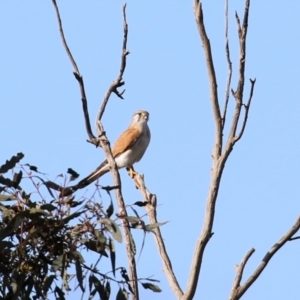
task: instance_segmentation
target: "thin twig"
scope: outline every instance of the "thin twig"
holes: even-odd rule
[[[239,300],[248,289],[256,280],[264,270],[268,263],[281,247],[283,247],[286,242],[290,241],[291,237],[297,232],[299,231],[300,227],[300,215],[291,229],[287,231],[284,235],[278,242],[273,245],[264,257],[261,262],[253,273],[252,273],[244,284],[240,286],[238,285],[234,285],[234,287],[231,292],[229,299],[232,300]],[[242,277],[243,269],[245,268],[238,270],[241,272],[237,272],[236,278],[237,277]]]
[[[80,73],[76,63],[74,59],[66,41],[62,25],[62,23],[58,7],[56,1],[57,0],[52,0],[52,2],[54,6],[55,9],[58,22],[60,34],[62,41],[63,45],[68,56],[71,62],[76,73],[80,76]]]
[[[237,25],[239,40],[240,49],[239,62],[239,77],[236,91],[232,90],[232,94],[235,99],[235,108],[233,118],[231,125],[230,130],[224,152],[228,154],[232,151],[234,145],[237,141],[236,138],[236,134],[238,123],[240,119],[241,110],[243,101],[243,96],[245,77],[246,50],[246,43],[248,23],[249,10],[250,4],[250,0],[246,0],[245,5],[244,18],[243,27],[241,27],[240,21],[237,12],[235,14]],[[244,132],[246,123],[244,117],[244,123],[242,126]],[[253,95],[254,82],[253,84],[251,80],[252,85],[251,90]],[[252,94],[249,102],[251,103]],[[248,111],[247,114],[248,117]]]
[[[63,45],[72,65],[74,69],[73,73],[75,77],[79,84],[81,95],[82,105],[84,114],[85,124],[88,136],[89,136],[89,141],[94,144],[98,146],[98,142],[94,135],[93,135],[90,123],[89,113],[88,112],[87,100],[85,92],[83,77],[81,75],[78,67],[75,61],[66,41],[62,25],[62,23],[58,7],[56,1],[57,0],[52,0],[55,9],[58,22],[59,30]]]
[[[126,62],[127,56],[130,52],[127,49],[128,23],[127,25],[126,16],[126,2],[123,6],[123,27],[124,31],[122,47],[121,61],[120,70],[116,80],[114,80],[108,89],[105,95],[100,109],[97,116],[97,121],[101,120],[103,115],[110,96],[113,91],[119,98],[123,99],[124,90],[121,92],[118,91],[118,88],[124,85],[125,83],[123,80],[123,76],[126,66]]]
[[[244,270],[245,267],[252,254],[256,251],[255,250],[254,248],[251,248],[246,254],[244,258],[242,260],[241,264],[236,267],[236,276],[233,285],[232,291],[233,291],[237,290],[240,285],[242,277]]]
[[[234,138],[234,142],[237,142],[242,136],[244,132],[246,125],[248,117],[248,115],[250,108],[252,98],[254,89],[254,84],[255,86],[256,79],[250,79],[251,85],[250,93],[249,96],[247,104],[244,105],[245,109],[245,113],[243,122],[241,130],[239,134]]]
[[[154,238],[158,248],[159,254],[162,260],[163,265],[163,269],[168,279],[169,284],[175,295],[177,299],[181,298],[183,294],[172,267],[171,261],[167,252],[161,232],[159,226],[158,228],[153,229],[154,233]],[[138,188],[147,204],[145,207],[146,208],[150,224],[158,223],[157,216],[157,209],[156,211],[157,204],[157,200],[156,195],[153,194],[146,188],[144,180],[144,176],[140,175],[141,174],[136,174],[133,179],[136,187]]]
[[[230,93],[230,89],[232,74],[232,64],[230,56],[229,42],[228,33],[228,0],[225,0],[225,48],[226,58],[228,66],[228,74],[226,86],[225,97],[225,101],[224,108],[222,116],[222,129],[224,130],[226,119],[227,110],[229,99]]]
[[[194,10],[198,31],[200,35],[203,46],[207,68],[210,84],[210,95],[214,116],[215,126],[216,130],[215,139],[215,146],[213,155],[214,159],[218,159],[221,154],[222,148],[222,122],[219,105],[217,89],[217,82],[212,55],[211,49],[210,42],[207,36],[204,24],[204,18],[202,8],[202,3],[198,0],[194,0]]]

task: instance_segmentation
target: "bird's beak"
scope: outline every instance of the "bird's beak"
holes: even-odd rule
[[[143,113],[143,118],[146,120],[148,120],[148,115]]]

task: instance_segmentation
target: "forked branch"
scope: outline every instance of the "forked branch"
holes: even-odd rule
[[[245,7],[243,23],[242,28],[239,19],[237,12],[235,14],[237,25],[240,49],[239,50],[239,77],[236,91],[231,90],[236,103],[232,122],[225,150],[226,152],[231,151],[233,146],[237,140],[235,139],[238,123],[240,119],[240,115],[243,102],[243,96],[245,77],[246,52],[246,43],[248,24],[249,9],[250,5],[250,0],[246,0]],[[251,100],[252,96],[251,95],[249,104],[248,109],[250,108]],[[253,80],[252,87],[254,86],[255,80]],[[251,92],[253,93],[253,87]]]
[[[236,271],[236,275],[231,293],[229,299],[230,300],[236,300],[240,299],[247,290],[251,286],[264,270],[268,263],[280,248],[285,245],[286,242],[290,241],[292,237],[295,233],[299,231],[300,227],[300,217],[298,217],[295,223],[291,229],[287,231],[283,237],[275,244],[273,245],[264,257],[261,262],[253,273],[249,277],[244,284],[240,285],[243,274],[244,269],[247,262],[250,257],[254,252],[253,248],[248,252],[242,261],[241,265],[237,267]]]
[[[248,18],[250,0],[246,0],[244,21],[245,29],[244,27],[239,30],[240,48],[239,81],[237,91],[235,94],[236,104],[234,113],[234,117],[230,126],[230,131],[224,151],[222,153],[223,133],[229,98],[229,91],[231,80],[231,65],[228,41],[227,27],[225,31],[225,49],[229,70],[229,74],[227,80],[227,93],[225,94],[224,111],[221,118],[219,106],[216,78],[211,50],[210,43],[206,33],[201,2],[198,0],[194,0],[194,7],[196,22],[203,48],[209,77],[211,101],[215,124],[215,138],[213,154],[213,164],[211,172],[211,180],[207,198],[205,215],[201,233],[197,241],[192,261],[188,283],[186,291],[181,299],[193,299],[196,290],[200,274],[203,257],[206,246],[213,234],[213,228],[215,213],[216,202],[221,181],[223,169],[236,141],[234,139],[237,125],[240,118],[240,112],[242,104],[244,81],[246,50],[247,22]],[[226,25],[228,27],[228,2],[225,11]],[[251,96],[247,108],[249,111],[254,85],[253,83]],[[246,125],[248,115],[248,110],[243,123]],[[241,134],[244,132],[244,127]]]
[[[83,78],[80,74],[79,69],[75,61],[67,44],[64,34],[59,11],[56,0],[52,0],[53,5],[54,5],[58,21],[60,34],[61,36],[63,45],[74,68],[74,75],[79,84],[81,93],[83,111],[84,113],[86,127],[89,138],[89,142],[102,147],[105,153],[107,161],[110,165],[114,183],[117,188],[115,190],[115,194],[119,209],[119,216],[123,223],[123,227],[129,270],[133,293],[133,300],[138,300],[139,298],[137,279],[136,264],[134,256],[134,251],[131,247],[131,235],[128,221],[124,218],[127,214],[126,209],[121,190],[121,183],[118,170],[111,152],[110,144],[105,134],[104,128],[101,122],[101,119],[111,94],[113,92],[121,98],[124,91],[120,93],[118,92],[117,88],[125,84],[122,80],[126,65],[126,56],[130,53],[126,50],[128,27],[126,20],[126,5],[123,5],[124,33],[123,45],[122,46],[121,67],[116,80],[111,85],[106,93],[99,111],[97,121],[97,130],[100,138],[96,138],[92,133],[88,111],[87,101],[84,88],[84,83]]]
[[[126,66],[126,62],[127,56],[130,52],[127,49],[128,23],[127,25],[126,14],[126,4],[124,4],[123,7],[123,31],[124,29],[122,48],[121,60],[120,69],[119,73],[117,77],[112,83],[106,93],[103,100],[101,107],[97,116],[97,121],[102,119],[106,106],[110,97],[111,93],[115,93],[119,98],[123,99],[124,90],[121,92],[118,91],[118,88],[124,85],[125,83],[123,80],[123,76]]]

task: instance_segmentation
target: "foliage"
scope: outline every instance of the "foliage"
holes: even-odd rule
[[[50,292],[54,295],[55,299],[66,299],[66,293],[71,291],[70,282],[73,278],[77,280],[76,287],[81,289],[82,293],[88,292],[90,300],[97,294],[97,298],[109,300],[111,292],[111,282],[116,282],[119,286],[119,292],[116,299],[127,299],[127,295],[131,292],[131,285],[125,267],[115,268],[116,255],[113,241],[122,242],[122,236],[116,220],[110,219],[114,211],[112,200],[106,212],[101,203],[94,202],[91,199],[76,201],[73,196],[62,198],[54,196],[46,181],[36,174],[40,174],[35,166],[28,165],[20,165],[21,170],[17,173],[13,173],[12,179],[3,176],[3,174],[14,168],[25,155],[18,153],[0,167],[0,277],[0,299],[47,299]],[[104,274],[98,270],[97,265],[103,257],[111,259],[111,271]],[[91,251],[98,255],[98,260],[90,266],[86,265],[83,255]],[[26,193],[20,184],[29,179],[35,187],[35,193]],[[160,291],[158,287],[151,283],[152,279],[145,279],[141,286],[154,291]],[[46,187],[53,200],[47,201],[42,197],[41,187]],[[116,270],[120,271],[120,279],[116,279]],[[23,173],[28,174],[24,178]],[[112,272],[113,276],[107,276]]]

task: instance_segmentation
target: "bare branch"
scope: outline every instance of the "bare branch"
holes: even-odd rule
[[[232,290],[233,292],[237,290],[237,289],[240,285],[240,284],[244,270],[246,264],[251,256],[255,251],[254,247],[253,249],[252,247],[247,253],[243,259],[240,265],[236,266],[236,276],[234,281]]]
[[[76,73],[80,76],[80,73],[76,63],[68,46],[65,38],[64,33],[62,26],[62,22],[60,16],[59,10],[57,5],[56,0],[52,0],[52,2],[54,6],[55,9],[58,22],[60,34],[62,41],[63,45],[70,60]]]
[[[125,91],[119,92],[117,89],[125,84],[123,80],[123,76],[126,66],[126,62],[127,56],[130,52],[127,49],[128,23],[127,25],[126,16],[126,2],[123,6],[123,23],[124,33],[122,47],[121,61],[120,70],[116,80],[113,81],[106,93],[103,100],[101,107],[97,116],[97,121],[101,119],[103,115],[110,96],[113,91],[119,98],[123,99],[123,95]]]
[[[186,291],[181,299],[182,300],[192,299],[194,296],[198,282],[204,253],[206,246],[213,234],[212,230],[214,221],[216,202],[222,176],[223,169],[235,142],[233,138],[235,134],[237,124],[239,120],[243,94],[244,82],[245,60],[245,56],[246,24],[240,39],[240,55],[239,76],[239,80],[237,92],[235,94],[236,104],[233,121],[232,122],[229,135],[226,146],[222,154],[222,143],[223,127],[219,107],[217,92],[217,87],[209,41],[206,34],[203,21],[203,15],[201,3],[197,0],[194,0],[194,7],[197,25],[203,45],[203,47],[209,75],[212,105],[216,127],[215,134],[215,141],[213,153],[213,164],[211,174],[211,181],[206,202],[206,208],[204,222],[201,233],[197,241],[192,261],[190,274]],[[249,7],[250,0],[246,0],[246,7]],[[248,14],[249,9],[245,9],[245,14]],[[228,47],[227,60],[229,56],[229,49]],[[227,110],[226,97],[225,99],[225,106]],[[248,16],[243,19],[248,20]],[[228,93],[229,95],[229,87],[227,87]],[[226,85],[230,87],[230,83]]]
[[[52,0],[56,12],[63,44],[68,55],[75,70],[74,74],[79,84],[82,97],[82,101],[87,131],[90,139],[90,142],[98,146],[99,145],[103,148],[108,162],[111,168],[111,171],[116,188],[115,193],[118,205],[119,211],[118,215],[121,219],[123,223],[123,228],[127,255],[129,267],[129,273],[133,292],[132,299],[137,300],[139,299],[137,280],[136,265],[134,255],[134,251],[131,247],[131,237],[130,228],[127,220],[124,218],[127,214],[121,190],[121,183],[119,173],[114,159],[111,152],[110,145],[101,122],[101,118],[104,112],[107,103],[112,92],[116,93],[121,99],[123,93],[118,93],[117,88],[123,85],[122,78],[126,65],[126,57],[129,53],[126,49],[128,27],[126,21],[126,3],[123,7],[124,29],[123,49],[120,72],[117,78],[109,88],[105,96],[100,110],[98,115],[97,128],[101,137],[99,139],[94,137],[91,130],[88,111],[83,79],[67,45],[62,28],[62,24],[57,4],[55,0]]]
[[[82,104],[84,115],[86,129],[89,137],[90,142],[96,145],[98,145],[98,141],[97,140],[93,134],[91,128],[89,115],[88,111],[87,100],[85,92],[83,77],[80,74],[79,69],[77,65],[67,44],[64,33],[62,25],[62,23],[59,11],[56,1],[57,0],[52,0],[56,13],[60,34],[62,41],[62,43],[72,64],[74,69],[73,73],[75,77],[79,84],[81,95]]]
[[[249,9],[250,5],[250,0],[246,0],[245,5],[244,17],[243,26],[241,27],[240,21],[237,13],[235,13],[238,30],[239,42],[240,46],[239,69],[239,78],[236,91],[231,90],[236,102],[236,103],[232,122],[228,138],[225,149],[225,153],[230,153],[234,144],[235,144],[237,140],[235,136],[240,116],[242,105],[244,87],[245,75],[246,51],[246,43],[248,24]],[[254,83],[252,85],[251,90],[253,95]],[[242,127],[244,132],[246,121]],[[250,101],[251,104],[251,98]],[[247,114],[248,117],[248,111]]]
[[[225,49],[226,57],[228,65],[228,74],[226,86],[225,97],[225,101],[224,108],[222,116],[222,130],[223,130],[225,125],[226,119],[227,110],[229,99],[230,93],[230,89],[232,74],[232,63],[230,57],[229,41],[228,34],[228,0],[225,0]]]
[[[253,94],[255,82],[256,82],[256,79],[250,79],[251,85],[251,87],[249,96],[248,101],[246,105],[244,105],[245,109],[245,113],[243,122],[241,130],[239,134],[234,138],[234,142],[237,142],[242,136],[244,132],[248,117],[248,115],[250,107]]]
[[[231,294],[229,298],[231,300],[239,300],[248,289],[256,280],[264,270],[268,263],[276,253],[286,242],[290,241],[292,237],[300,228],[300,215],[296,221],[292,228],[286,232],[286,233],[277,243],[273,245],[264,257],[259,265],[253,273],[247,280],[243,285],[239,286],[243,272],[244,266],[242,267],[240,266],[238,270],[233,288]],[[245,265],[248,260],[243,259]],[[237,277],[241,277],[238,280]],[[247,253],[249,254],[251,250]]]
[[[168,279],[169,284],[175,295],[177,299],[181,298],[183,294],[179,284],[172,268],[172,264],[167,252],[161,232],[159,226],[158,228],[153,229],[154,233],[154,238],[158,248],[159,254],[162,260],[163,265],[163,269]],[[156,211],[157,204],[157,200],[156,195],[150,193],[148,189],[146,188],[144,180],[144,176],[140,175],[141,174],[136,174],[133,179],[136,187],[138,188],[147,204],[145,207],[146,208],[150,224],[158,223],[157,216],[157,209]]]
[[[213,61],[211,50],[210,42],[207,36],[204,24],[204,20],[202,8],[202,3],[198,0],[194,0],[194,10],[196,21],[197,26],[203,46],[207,67],[210,84],[210,96],[212,104],[214,116],[215,126],[216,127],[215,140],[214,154],[213,155],[214,159],[218,159],[221,154],[222,148],[222,123],[219,105],[218,98],[217,87],[217,83]]]

